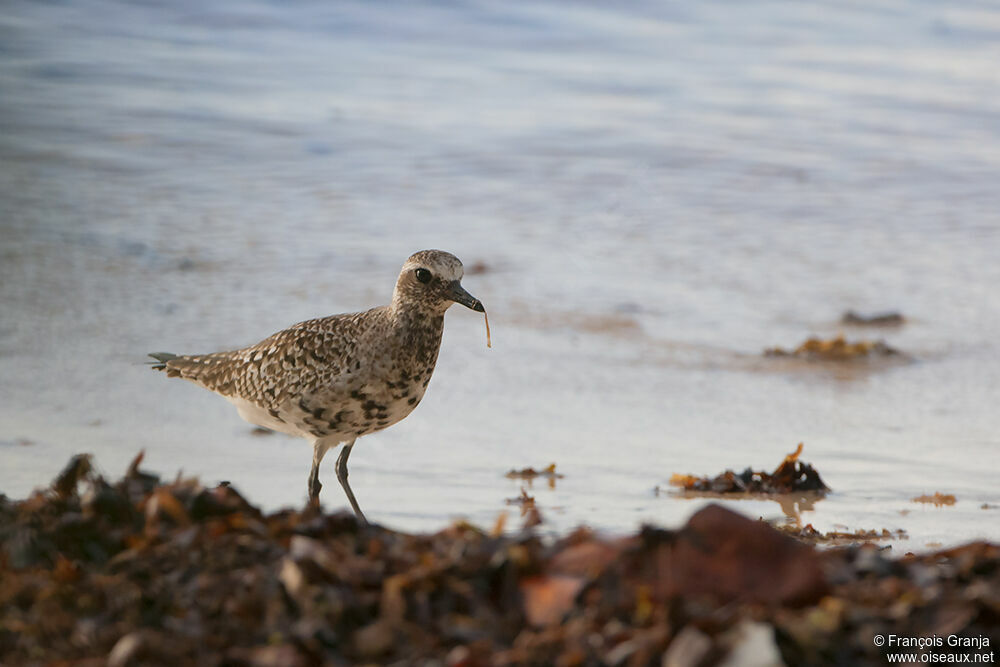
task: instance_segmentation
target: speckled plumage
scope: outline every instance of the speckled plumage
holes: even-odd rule
[[[359,313],[337,315],[302,322],[246,348],[203,355],[179,356],[157,353],[154,369],[165,370],[168,376],[185,378],[232,401],[244,419],[259,426],[310,439],[314,444],[313,469],[310,474],[310,495],[315,499],[319,494],[318,465],[327,449],[346,442],[337,473],[358,515],[364,519],[346,482],[346,460],[355,439],[395,424],[407,416],[421,401],[436,364],[443,328],[444,313],[454,301],[483,312],[482,304],[461,288],[462,264],[455,256],[439,250],[417,252],[408,259],[398,277],[391,304]],[[418,277],[431,275],[425,283]]]

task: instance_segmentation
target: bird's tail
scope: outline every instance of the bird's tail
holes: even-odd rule
[[[165,370],[167,362],[178,357],[178,355],[164,352],[158,352],[154,353],[150,353],[147,355],[157,361],[147,362],[155,370]]]
[[[218,393],[228,395],[232,388],[232,382],[233,376],[232,365],[238,358],[240,351],[234,352],[222,352],[205,355],[178,355],[160,352],[148,354],[156,361],[148,362],[153,370],[164,371],[168,377],[179,377],[193,382]]]

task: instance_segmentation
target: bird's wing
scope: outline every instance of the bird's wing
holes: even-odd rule
[[[334,385],[353,363],[358,341],[369,324],[369,313],[344,314],[302,322],[275,334],[252,346],[237,350],[201,355],[179,356],[163,360],[153,368],[162,368],[170,376],[182,377],[226,397],[238,398],[269,409],[277,408],[287,403],[293,396],[308,392],[310,388]]]

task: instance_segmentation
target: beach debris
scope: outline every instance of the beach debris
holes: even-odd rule
[[[950,506],[956,504],[956,497],[952,494],[944,494],[936,491],[933,495],[924,494],[911,499],[911,502],[929,504],[940,507],[941,506]]]
[[[530,507],[535,505],[535,498],[527,494],[526,490],[522,486],[520,495],[514,498],[509,498],[505,500],[505,504],[510,505],[516,505],[520,507],[523,515],[525,511],[525,508]]]
[[[987,637],[995,632],[1000,584],[1000,546],[980,542],[933,553],[893,559],[872,544],[821,550],[715,504],[702,509],[675,531],[647,526],[635,534],[609,539],[584,528],[552,541],[524,531],[504,536],[502,524],[490,534],[461,521],[432,534],[413,535],[361,524],[352,513],[325,514],[313,506],[263,514],[230,486],[206,487],[188,477],[166,482],[141,468],[139,455],[120,481],[105,481],[90,458],[76,457],[49,487],[17,502],[0,495],[0,664],[158,664],[313,665],[317,664],[576,665],[744,664],[745,656],[768,656],[773,663],[806,664],[874,664],[885,657],[871,646],[872,628],[887,635]]]
[[[529,529],[541,524],[543,521],[541,514],[536,504],[534,497],[527,494],[526,490],[522,487],[520,495],[514,498],[509,498],[504,501],[508,505],[517,505],[520,509],[521,516],[524,520],[523,524],[523,528]]]
[[[503,535],[507,524],[508,513],[505,511],[501,511],[498,515],[490,532],[490,537],[498,538]]]
[[[519,589],[524,599],[524,609],[527,623],[535,627],[541,627],[559,624],[574,605],[576,597],[586,584],[586,578],[552,574],[529,577],[520,582]]]
[[[564,475],[556,472],[556,463],[551,463],[546,467],[539,470],[529,467],[518,470],[512,469],[505,474],[505,477],[512,479],[521,479],[531,481],[538,477],[544,477],[550,480],[561,479]]]
[[[714,477],[699,477],[687,474],[674,474],[670,479],[670,485],[682,488],[685,492],[700,492],[714,494],[760,494],[767,495],[806,492],[824,493],[829,490],[814,467],[799,460],[804,445],[800,442],[795,451],[787,455],[778,467],[772,472],[755,471],[747,467],[741,474],[728,470]]]
[[[846,325],[857,326],[886,327],[897,327],[903,325],[906,321],[902,314],[895,312],[886,312],[869,315],[862,315],[852,310],[849,310],[841,316],[841,323]]]
[[[79,483],[88,476],[92,469],[92,463],[91,456],[87,454],[74,455],[53,482],[52,489],[59,498],[64,499],[77,493]]]
[[[797,526],[784,524],[775,526],[779,531],[810,544],[837,545],[852,545],[861,543],[876,542],[892,540],[908,540],[908,533],[902,529],[890,530],[886,528],[880,529],[837,530],[825,532],[818,531],[811,523],[804,526]]]
[[[777,347],[767,349],[764,353],[765,357],[780,358],[790,357],[812,361],[834,361],[839,362],[880,357],[889,357],[900,356],[900,352],[882,340],[872,341],[867,340],[848,342],[842,334],[834,338],[825,340],[817,337],[811,337],[792,351]]]
[[[675,532],[647,527],[641,532],[639,552],[644,556],[630,563],[627,557],[622,560],[622,578],[635,577],[649,587],[654,600],[666,600],[675,597],[708,597],[719,603],[734,601],[797,606],[819,600],[828,590],[818,552],[776,531],[764,522],[752,520],[714,503],[695,513],[684,527]],[[740,568],[731,568],[734,556],[738,558]]]

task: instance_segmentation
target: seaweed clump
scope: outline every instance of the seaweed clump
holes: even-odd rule
[[[894,531],[884,528],[880,530],[873,529],[843,530],[836,530],[824,533],[818,530],[810,523],[804,526],[790,525],[781,525],[776,528],[784,533],[811,544],[836,545],[852,545],[862,543],[869,543],[893,540],[903,540],[908,539],[908,534],[902,528]]]
[[[936,492],[932,495],[926,494],[912,498],[910,502],[929,504],[939,507],[944,506],[950,506],[956,504],[956,497],[952,494],[944,494],[940,492]]]
[[[541,476],[551,479],[560,479],[565,476],[556,472],[556,463],[551,463],[546,467],[539,470],[529,467],[518,470],[512,469],[505,474],[505,477],[512,479],[519,479],[532,480],[537,477]]]
[[[789,357],[811,361],[822,361],[843,362],[864,359],[901,356],[900,352],[882,340],[873,341],[865,340],[850,342],[842,335],[826,340],[814,337],[808,339],[792,351],[777,347],[767,349],[763,354],[767,357],[785,358]]]
[[[806,492],[824,493],[830,490],[822,480],[817,470],[811,465],[798,459],[804,447],[800,442],[796,450],[786,456],[782,462],[773,472],[755,471],[748,467],[743,472],[738,473],[728,470],[714,477],[698,477],[690,475],[674,474],[669,481],[671,485],[681,487],[686,491],[719,494],[728,494],[732,493],[773,495]]]
[[[677,530],[646,527],[636,534],[609,540],[583,528],[555,542],[544,542],[529,530],[503,537],[459,522],[433,534],[413,535],[361,524],[349,513],[326,514],[314,507],[263,514],[227,484],[207,489],[191,478],[165,483],[134,463],[122,479],[111,484],[98,474],[89,456],[75,457],[53,485],[20,502],[0,496],[0,664],[305,666],[326,664],[561,665],[703,665],[764,655],[784,664],[885,664],[885,653],[871,642],[872,634],[989,636],[1000,623],[1000,545],[976,543],[942,552],[893,560],[870,546],[822,551],[715,504],[704,507]]]

